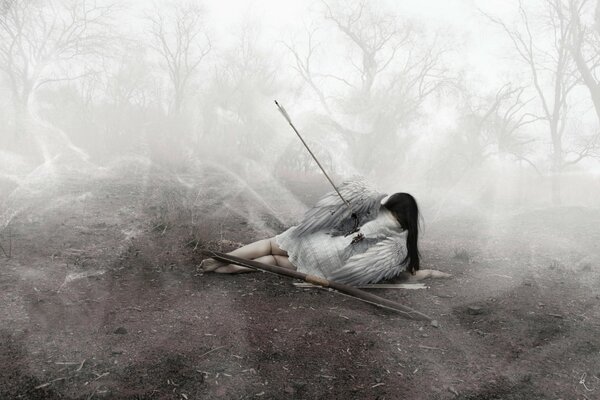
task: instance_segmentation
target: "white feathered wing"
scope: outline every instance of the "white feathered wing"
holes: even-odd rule
[[[338,194],[334,191],[329,192],[320,199],[313,208],[309,209],[305,214],[302,221],[296,228],[296,234],[300,235],[305,234],[312,233],[323,230],[337,234],[346,233],[352,228],[354,220],[351,217],[352,212],[358,215],[360,223],[359,226],[376,218],[380,206],[381,200],[387,195],[377,191],[368,185],[364,179],[360,177],[354,177],[342,183],[338,188],[341,194],[350,204],[352,211],[347,207]]]
[[[381,241],[370,247],[367,251],[350,257],[342,267],[330,273],[328,279],[338,282],[354,286],[358,286],[383,280],[392,278],[405,270],[405,266],[401,263],[407,257],[406,238],[406,231]]]

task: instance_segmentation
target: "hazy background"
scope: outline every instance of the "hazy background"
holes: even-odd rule
[[[314,383],[314,398],[328,390],[362,396],[439,398],[431,390],[477,398],[563,398],[575,398],[573,387],[591,398],[585,379],[597,389],[600,262],[600,0],[473,1],[465,0],[382,1],[212,0],[202,1],[0,0],[0,305],[0,365],[0,397],[12,398],[54,390],[57,398],[88,398],[122,392],[153,397],[160,382],[158,397],[176,396],[175,390],[214,399],[223,387],[242,396],[270,381],[276,388],[295,378]],[[329,185],[272,101],[278,99],[336,182],[359,173],[384,192],[406,191],[416,195],[426,225],[419,239],[423,266],[454,274],[451,280],[431,282],[432,290],[383,293],[439,318],[443,328],[425,333],[406,323],[330,297],[292,289],[274,276],[200,274],[201,249],[229,251],[242,244],[275,235],[296,222]],[[321,381],[326,368],[347,370],[352,380]],[[358,382],[370,392],[347,392]],[[220,373],[237,378],[214,383]],[[479,386],[496,381],[497,391]],[[371,380],[378,369],[384,380]]]
[[[567,0],[505,1],[274,1],[43,1],[3,0],[0,13],[0,196],[4,203],[4,227],[21,204],[14,196],[51,186],[57,176],[69,173],[83,176],[121,171],[114,179],[160,170],[174,177],[199,174],[203,165],[218,165],[249,186],[260,180],[304,179],[320,172],[273,104],[275,98],[283,104],[325,166],[339,178],[361,173],[385,191],[411,191],[428,206],[424,213],[432,221],[441,210],[459,204],[487,211],[554,205],[596,206],[600,197],[599,137],[600,95],[598,72],[600,29],[600,13],[597,1]]]

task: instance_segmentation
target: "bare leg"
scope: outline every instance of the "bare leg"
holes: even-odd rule
[[[263,256],[255,259],[252,261],[257,261],[266,264],[278,266],[291,269],[296,270],[296,268],[289,260],[287,256],[279,255],[269,255],[267,256]],[[232,274],[236,273],[255,272],[256,269],[245,267],[240,266],[232,264],[228,264],[217,268],[214,272],[219,273],[227,273]]]
[[[270,255],[270,246],[268,242],[266,242],[270,239],[264,239],[249,244],[235,250],[229,253],[228,254],[243,258],[249,259],[253,259],[268,255]],[[204,271],[207,272],[215,271],[218,268],[224,266],[228,264],[212,259],[207,259],[203,261],[202,266]]]
[[[281,267],[290,269],[294,270],[298,269],[289,261],[289,259],[287,255],[274,255],[275,260],[276,258],[277,265]]]
[[[287,256],[273,255],[268,256],[264,256],[256,258],[251,261],[257,261],[264,264],[275,265],[279,267],[292,269],[295,270],[296,268],[290,261]],[[239,274],[245,272],[254,272],[257,271],[253,268],[242,267],[238,265],[232,264],[226,264],[216,269],[215,272],[219,274]]]
[[[286,257],[288,253],[278,247],[275,241],[275,238],[267,238],[250,244],[237,249],[226,254],[232,255],[238,257],[249,259],[255,259],[267,255],[286,255]]]
[[[226,264],[222,263],[223,265],[218,267],[213,271],[216,273],[226,273],[231,274],[238,273],[251,272],[255,272],[256,270],[252,268],[244,267],[232,264]],[[259,262],[270,265],[277,265],[275,257],[276,256],[270,255],[259,257],[253,260]]]
[[[269,257],[262,259],[268,264],[277,265],[278,259],[283,264],[280,266],[288,267],[292,266],[287,259],[287,252],[278,247],[274,238],[268,238],[247,245],[226,254],[242,258],[264,262],[260,259],[264,257]],[[253,269],[228,264],[211,259],[203,260],[201,265],[206,272],[214,271],[220,273],[234,273],[254,271]]]

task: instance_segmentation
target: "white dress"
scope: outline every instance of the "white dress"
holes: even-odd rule
[[[297,226],[293,226],[275,237],[277,245],[288,253],[290,262],[301,272],[348,284],[364,284],[392,277],[406,269],[398,262],[406,256],[406,237],[407,233],[388,209],[381,204],[377,213],[377,217],[361,226],[359,231],[366,237],[357,243],[351,243],[356,234],[345,236],[334,236],[325,229],[314,232],[300,234],[296,232]]]

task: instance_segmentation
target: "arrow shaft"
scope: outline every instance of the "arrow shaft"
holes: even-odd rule
[[[275,100],[275,103],[283,116],[301,141],[321,170],[327,179],[338,195],[350,210],[353,213],[350,203],[346,200],[344,198],[317,158],[292,122],[291,119],[285,109]]]

